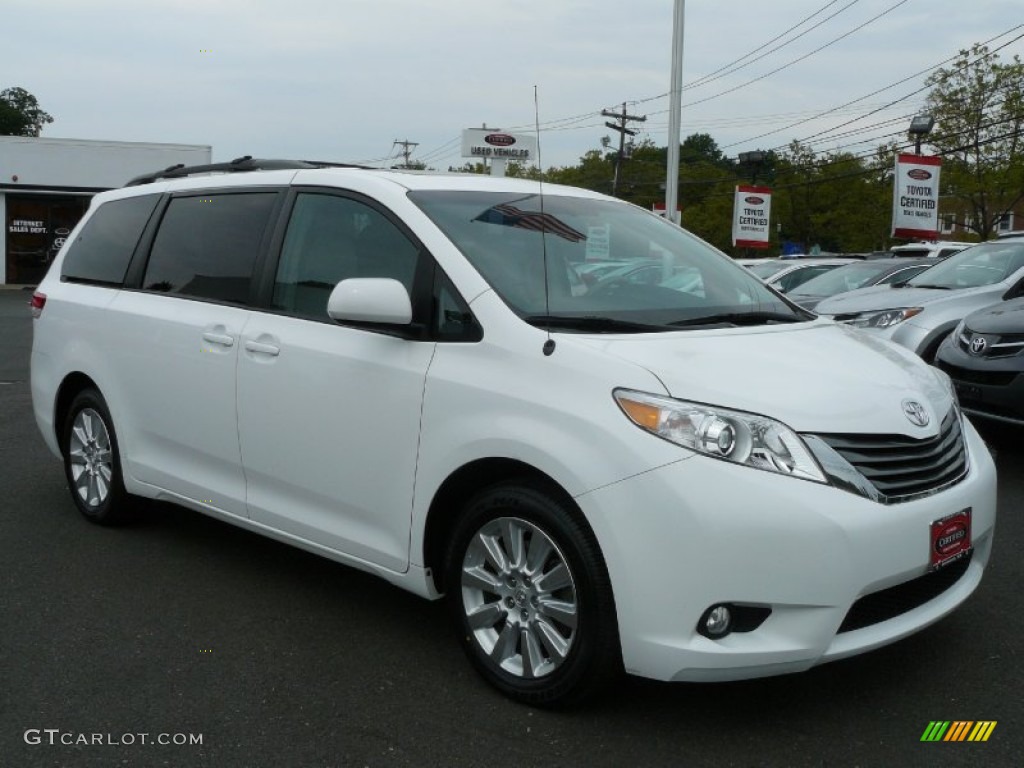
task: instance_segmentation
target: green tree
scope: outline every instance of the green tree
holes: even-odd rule
[[[959,58],[949,67],[936,70],[925,83],[932,87],[926,101],[927,108],[936,119],[936,129],[927,140],[944,158],[941,178],[943,194],[953,198],[972,218],[972,227],[983,240],[988,239],[1002,214],[1010,211],[1024,196],[1024,151],[1022,131],[1024,120],[1024,65],[1016,55],[1010,63],[1000,63],[996,54],[990,54],[987,46],[975,44],[970,51],[961,50]]]
[[[781,239],[800,243],[808,250],[816,244],[825,252],[864,252],[883,249],[889,245],[892,186],[892,153],[880,149],[875,157],[865,157],[843,152],[835,152],[818,155],[809,147],[795,141],[778,158],[772,216],[779,229]]]
[[[38,137],[44,124],[53,123],[53,119],[48,113],[41,109],[35,96],[24,89],[19,87],[11,87],[0,92],[0,135]]]

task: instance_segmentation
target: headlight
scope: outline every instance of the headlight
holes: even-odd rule
[[[924,309],[920,307],[893,309],[870,313],[866,313],[854,319],[850,320],[848,324],[860,328],[886,328],[894,326],[921,313]]]
[[[801,438],[787,426],[768,417],[629,390],[614,390],[614,397],[628,418],[639,427],[668,441],[705,455],[760,469],[824,483],[826,478]]]

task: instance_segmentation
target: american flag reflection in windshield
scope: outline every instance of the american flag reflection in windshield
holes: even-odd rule
[[[511,203],[502,203],[488,208],[474,220],[481,222],[513,227],[554,234],[571,242],[576,243],[586,240],[586,235],[571,227],[553,215],[536,211],[524,210]]]

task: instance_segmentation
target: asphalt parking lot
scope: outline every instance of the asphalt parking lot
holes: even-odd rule
[[[993,561],[978,591],[961,609],[926,631],[885,649],[792,676],[728,684],[662,684],[630,678],[585,709],[554,713],[511,704],[480,681],[452,640],[443,609],[364,574],[169,505],[149,505],[139,525],[107,530],[82,520],[68,496],[60,463],[46,450],[31,415],[28,370],[31,330],[26,291],[0,290],[0,485],[6,497],[0,522],[0,766],[282,766],[913,766],[1020,766],[1024,757],[1024,613],[1021,598],[1024,526],[1024,435],[985,431],[997,446],[1000,481],[999,522]],[[986,743],[921,743],[921,735],[931,720],[998,721]]]

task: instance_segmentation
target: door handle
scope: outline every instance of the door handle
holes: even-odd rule
[[[275,356],[279,355],[280,351],[280,347],[276,345],[255,341],[246,341],[245,346],[246,350],[254,353]]]
[[[203,340],[226,347],[231,347],[234,343],[234,339],[231,335],[209,331],[203,333]]]

